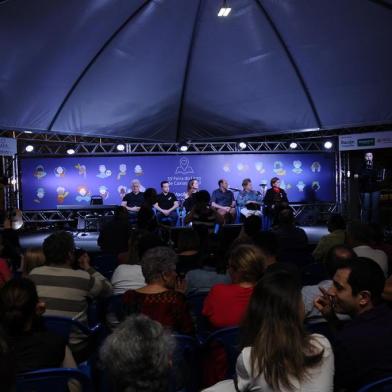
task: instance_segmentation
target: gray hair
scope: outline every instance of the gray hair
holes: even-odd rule
[[[159,279],[163,273],[174,271],[176,267],[177,260],[177,256],[175,252],[170,248],[166,247],[155,247],[145,252],[142,258],[141,263],[142,272],[144,276],[146,283],[150,283],[157,279]]]
[[[175,345],[174,340],[163,328],[161,324],[150,319],[146,316],[140,314],[131,316],[118,326],[112,334],[107,337],[100,350],[100,363],[103,368],[108,371],[109,376],[114,383],[117,391],[128,392],[161,392],[167,390],[170,376],[171,358]]]
[[[131,185],[136,184],[140,185],[141,184],[139,180],[138,179],[134,179],[131,181]]]

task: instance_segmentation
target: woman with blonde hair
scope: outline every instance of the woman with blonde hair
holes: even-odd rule
[[[232,280],[232,284],[218,284],[212,287],[204,302],[203,311],[203,315],[207,317],[212,327],[217,328],[222,328],[239,325],[244,315],[255,285],[262,276],[265,266],[265,256],[256,246],[243,244],[233,249],[229,256],[229,265],[228,272]]]
[[[45,258],[42,248],[28,248],[22,258],[22,275],[23,277],[27,277],[32,270],[37,267],[44,265],[46,261]]]

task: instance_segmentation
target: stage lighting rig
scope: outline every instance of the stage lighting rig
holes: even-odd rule
[[[328,140],[328,142],[327,140],[324,144],[324,148],[328,150],[329,150],[333,147],[333,143],[332,142]]]
[[[72,148],[68,148],[70,149],[66,149],[68,150],[66,151],[68,155],[72,155],[75,154],[75,150]]]
[[[123,144],[118,144],[116,147],[117,151],[120,151],[121,152],[125,150],[125,145]]]
[[[238,143],[238,148],[241,150],[243,150],[247,148],[247,143],[242,141]]]
[[[181,152],[187,152],[189,148],[189,147],[188,143],[184,142],[182,143],[180,143],[178,147]]]
[[[34,146],[32,145],[28,145],[25,147],[25,151],[28,152],[32,152],[34,150]]]
[[[218,17],[228,17],[231,11],[231,9],[227,4],[227,0],[224,0],[222,5],[218,13]]]
[[[296,149],[298,146],[299,145],[295,142],[291,142],[289,146],[291,150],[292,149]]]

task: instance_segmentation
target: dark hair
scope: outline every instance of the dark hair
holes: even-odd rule
[[[177,252],[180,253],[191,250],[198,250],[200,246],[200,238],[197,232],[193,229],[187,229],[185,230],[180,230],[177,240]]]
[[[224,181],[224,179],[220,179],[218,182],[218,183],[219,188]]]
[[[270,182],[271,188],[275,182],[279,181],[279,178],[277,177],[273,177]]]
[[[352,221],[354,222],[349,223],[347,227],[347,232],[349,239],[356,243],[367,244],[369,244],[372,240],[374,236],[372,228],[368,225],[357,221]]]
[[[251,215],[245,219],[243,227],[245,232],[248,236],[252,237],[258,233],[261,229],[261,225],[262,221],[261,217],[255,215]]]
[[[192,187],[195,181],[197,181],[197,179],[190,179],[188,182],[187,187],[188,192]]]
[[[255,245],[259,247],[266,255],[277,256],[278,252],[278,242],[277,235],[274,233],[270,231],[260,231],[254,236],[253,240]]]
[[[242,182],[242,186],[244,187],[248,185],[250,182],[251,184],[251,179],[249,178],[245,178]]]
[[[326,270],[328,277],[332,278],[336,272],[336,271],[341,265],[347,261],[357,258],[357,256],[351,247],[344,245],[336,245],[330,249],[327,253],[325,265]]]
[[[7,282],[0,291],[0,315],[1,323],[9,335],[16,336],[22,333],[25,329],[28,322],[34,318],[37,304],[38,304],[38,296],[35,285],[31,279],[21,278],[19,279],[13,279]]]
[[[89,253],[84,249],[82,248],[76,248],[74,253],[75,257],[75,261],[78,262],[78,260],[82,255],[87,254]]]
[[[9,344],[6,338],[6,335],[0,326],[0,377],[2,389],[3,392],[10,392],[15,391],[16,375],[16,368],[15,359],[13,353]]]
[[[128,219],[128,213],[127,209],[123,206],[117,206],[114,211],[114,219],[119,220],[123,220]]]
[[[300,304],[302,299],[300,282],[296,275],[287,271],[278,271],[265,275],[254,288],[242,327],[242,347],[251,346],[251,366],[253,378],[263,374],[267,383],[275,390],[279,390],[283,388],[292,389],[293,387],[290,377],[292,376],[302,381],[306,376],[307,368],[315,366],[321,361],[324,351],[317,350],[312,341],[312,337],[305,331],[302,318],[300,314]]]
[[[163,182],[162,180],[160,184],[161,188],[162,188],[164,184],[167,184],[165,183],[169,184],[170,183],[166,180],[163,180]]]
[[[284,209],[279,212],[278,219],[279,225],[293,225],[295,221],[293,212],[291,208],[287,208],[285,209]]]
[[[206,190],[201,190],[195,194],[195,200],[197,204],[202,204],[204,205],[209,204],[210,200],[210,195],[208,191]]]
[[[70,258],[74,251],[75,247],[74,240],[71,234],[67,232],[63,231],[59,231],[52,234],[45,239],[43,243],[43,251],[45,255],[46,261],[48,264],[59,265],[66,263]]]
[[[327,227],[328,225],[328,230],[331,232],[335,230],[345,230],[346,226],[346,222],[344,218],[343,218],[341,214],[340,214],[335,213],[331,214],[328,220]]]
[[[144,193],[143,195],[144,199],[144,204],[150,206],[154,205],[157,201],[157,191],[154,189],[156,188],[147,188]]]
[[[337,269],[343,269],[345,268],[350,270],[350,274],[348,278],[348,284],[351,286],[353,297],[363,291],[369,291],[371,294],[371,300],[374,305],[378,304],[381,300],[385,284],[385,276],[380,266],[374,261],[369,258],[359,257],[354,260],[345,262]]]

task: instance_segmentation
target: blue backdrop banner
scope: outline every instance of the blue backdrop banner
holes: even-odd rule
[[[270,188],[270,179],[275,176],[281,178],[281,186],[286,190],[290,202],[331,202],[336,200],[335,167],[335,155],[330,153],[302,153],[297,154],[237,154],[205,155],[159,155],[46,158],[23,158],[21,164],[22,206],[24,210],[39,210],[56,209],[57,205],[88,204],[92,195],[102,195],[105,204],[120,204],[123,196],[130,191],[130,183],[132,179],[139,179],[143,188],[154,187],[160,192],[160,181],[168,180],[172,190],[179,199],[183,199],[188,180],[194,178],[200,181],[200,189],[205,189],[211,192],[218,187],[218,179],[223,178],[228,180],[230,187],[242,189],[241,185],[243,178],[251,178],[255,190],[262,190],[259,184],[266,183]]]

